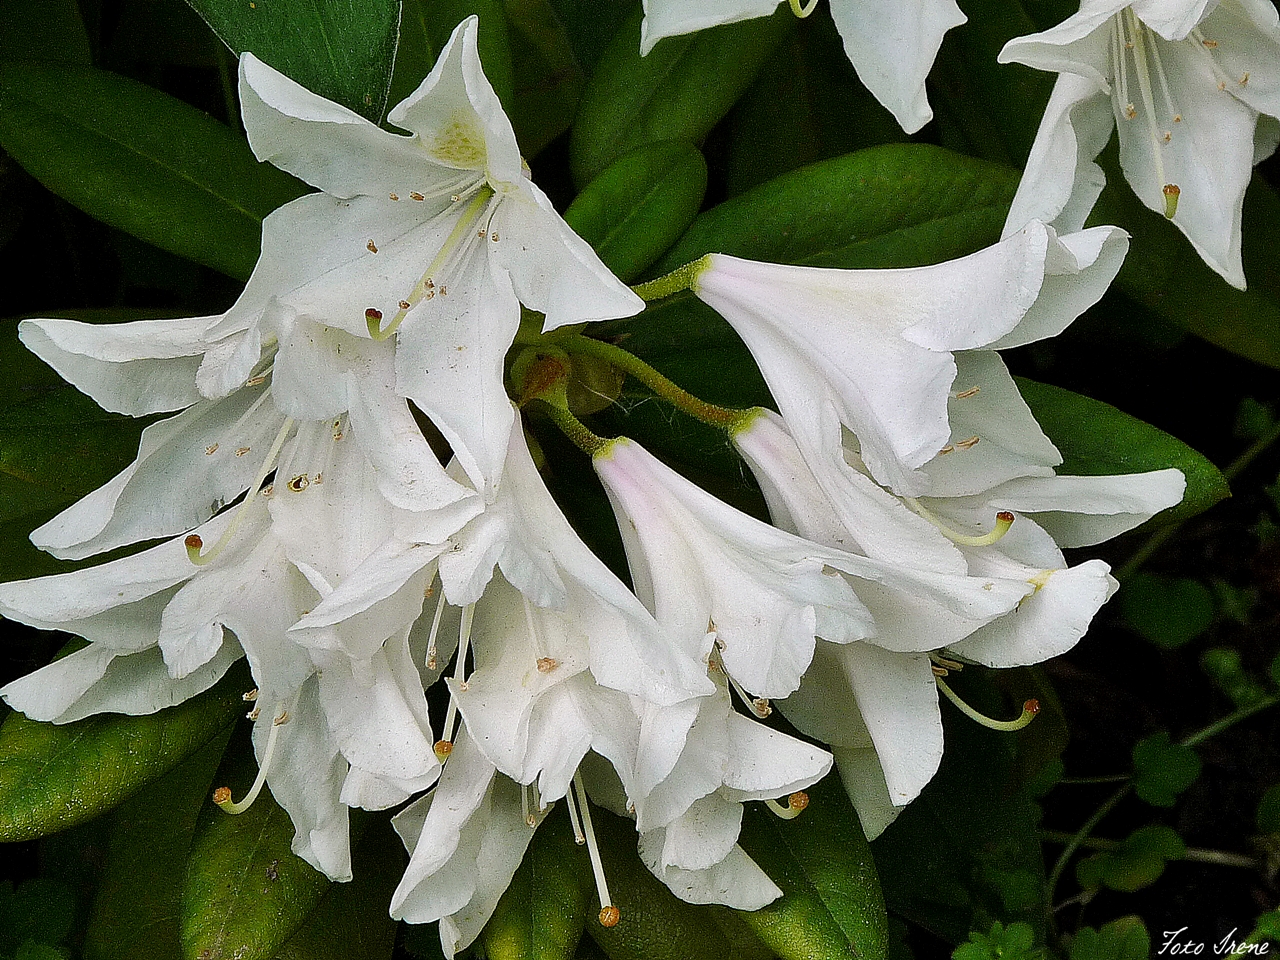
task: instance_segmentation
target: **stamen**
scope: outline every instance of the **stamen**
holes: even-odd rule
[[[1168,184],[1165,173],[1161,149],[1161,139],[1156,123],[1156,116],[1154,98],[1147,66],[1147,42],[1145,31],[1130,8],[1126,8],[1121,14],[1132,22],[1135,50],[1135,63],[1140,92],[1146,113],[1146,121],[1151,142],[1157,183],[1163,188]],[[1159,65],[1159,55],[1152,40],[1154,58]],[[1166,203],[1166,216],[1172,216],[1167,211]]]
[[[582,823],[601,907],[598,918],[600,925],[608,928],[617,925],[621,917],[619,908],[613,904],[608,888],[590,814],[589,803],[581,778],[580,772],[575,772],[573,782],[581,802],[580,808]]]
[[[903,497],[903,501],[911,510],[931,523],[946,537],[959,545],[970,546],[985,546],[995,544],[1007,533],[1015,519],[1014,514],[1008,511],[1000,511],[996,516],[996,524],[990,532],[984,535],[966,535],[953,530],[915,498]]]
[[[288,721],[288,711],[284,710],[273,721],[257,776],[244,799],[237,803],[232,801],[231,790],[225,786],[217,788],[213,795],[213,802],[228,814],[237,815],[249,809],[256,799],[265,783],[277,741],[279,729]]]
[[[426,658],[426,668],[433,671],[437,668],[438,661],[437,652],[437,636],[446,602],[443,596],[438,600],[430,630]],[[426,590],[430,591],[435,581],[434,577]]]
[[[466,691],[465,672],[465,664],[474,611],[474,604],[469,604],[462,609],[459,642],[457,650],[454,678],[460,690]],[[458,711],[457,701],[451,690],[450,699],[444,724],[442,740],[437,742],[434,749],[442,763],[452,750],[454,727]],[[442,747],[445,747],[442,755]]]
[[[935,683],[945,696],[968,717],[981,725],[997,731],[1013,732],[1022,729],[1031,723],[1040,710],[1039,701],[1033,698],[1024,702],[1022,712],[1018,718],[1010,721],[1001,721],[993,719],[981,713],[962,700],[941,677],[935,675]]]
[[[532,802],[531,805],[526,805],[524,815],[526,824],[532,829],[537,827],[539,819],[538,814],[542,806],[536,779],[528,785],[528,793]],[[523,786],[521,790],[523,804],[526,791]]]
[[[259,692],[256,687],[242,695],[242,700],[246,702],[254,702],[257,700]]]
[[[189,559],[194,564],[200,566],[210,563],[218,556],[233,537],[241,524],[249,506],[258,492],[271,469],[288,434],[294,423],[293,418],[286,418],[267,456],[259,470],[232,522],[208,553],[202,553],[203,545],[202,537],[193,533],[184,540]]]
[[[717,636],[713,662],[709,662],[709,666],[713,666],[721,671],[728,680],[729,684],[755,716],[761,719],[769,717],[773,711],[768,698],[753,697],[728,673],[718,652],[722,645],[719,637]]]
[[[433,278],[444,264],[460,247],[458,241],[472,229],[488,203],[496,194],[489,186],[482,186],[475,195],[408,297],[401,300],[398,312],[384,328],[381,324],[382,314],[372,308],[365,313],[370,337],[376,341],[382,341],[390,337],[404,320],[409,310],[420,301],[431,299],[434,286]],[[421,194],[410,194],[416,199],[424,199]]]
[[[976,385],[955,395],[955,399],[967,399],[980,393],[980,387]]]
[[[574,798],[574,790],[572,786],[566,793],[565,798],[567,802],[567,807],[575,839],[575,843],[580,846],[586,844],[586,838],[581,825],[576,802]]]
[[[1177,210],[1180,193],[1180,188],[1174,184],[1165,184],[1162,189],[1162,193],[1164,197],[1165,207],[1164,214],[1167,219],[1173,219]]]
[[[795,819],[806,809],[810,802],[807,794],[802,791],[798,791],[789,795],[786,807],[771,798],[764,801],[767,808],[781,819],[788,820]]]
[[[817,0],[811,0],[806,4],[802,4],[801,0],[790,0],[790,7],[795,16],[801,19],[807,18],[813,13],[817,5]]]

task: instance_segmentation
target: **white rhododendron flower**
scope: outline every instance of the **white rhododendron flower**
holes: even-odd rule
[[[1094,559],[1069,568],[1058,546],[1087,546],[1120,534],[1181,500],[1186,481],[1178,469],[1119,476],[1073,477],[1053,473],[1063,458],[1040,429],[998,356],[989,350],[957,353],[958,389],[949,399],[952,439],[923,470],[931,492],[919,498],[898,497],[874,485],[854,445],[846,446],[828,484],[821,484],[779,415],[762,410],[734,434],[734,441],[759,480],[776,523],[816,542],[872,556],[889,556],[931,571],[962,573],[992,583],[1022,582],[1029,589],[1007,613],[978,624],[935,609],[929,622],[902,615],[913,607],[873,608],[877,629],[890,638],[897,629],[926,640],[917,648],[879,636],[848,645],[819,644],[800,690],[780,706],[802,730],[831,744],[842,778],[870,836],[880,832],[935,774],[943,749],[934,652],[999,668],[1032,664],[1074,647],[1117,585],[1105,563]]]
[[[387,807],[431,785],[439,771],[422,685],[410,651],[408,628],[377,633],[373,621],[360,624],[365,654],[357,660],[339,651],[311,650],[295,642],[288,629],[351,571],[352,560],[386,535],[394,507],[379,500],[373,469],[350,442],[333,441],[328,422],[304,424],[284,467],[296,467],[328,445],[323,474],[306,471],[307,484],[275,484],[185,536],[119,560],[81,571],[0,585],[0,614],[34,626],[77,633],[90,641],[89,646],[5,687],[0,693],[14,707],[34,718],[66,722],[99,712],[150,713],[182,701],[212,685],[243,652],[254,674],[254,741],[261,769],[249,802],[265,782],[295,824],[294,852],[334,879],[350,878],[347,806]]]
[[[945,445],[949,436],[946,401],[955,377],[954,350],[1013,347],[1057,334],[1100,297],[1116,274],[1127,249],[1127,235],[1111,226],[1058,237],[1053,229],[1034,221],[997,244],[966,257],[933,266],[882,270],[848,270],[776,265],[711,254],[696,266],[691,289],[730,323],[751,352],[806,459],[820,464],[839,460],[843,426],[855,434],[872,477],[895,492],[912,495],[925,490],[925,478],[918,470]]]
[[[915,133],[933,117],[924,86],[946,32],[967,20],[954,0],[831,0],[829,9],[842,38],[845,51],[863,84],[894,117],[907,133]],[[645,0],[640,53],[647,54],[660,39],[772,14],[783,0]],[[807,0],[803,7],[798,0],[791,0],[792,10],[805,17],[818,0]]]
[[[1080,228],[1106,179],[1094,161],[1116,128],[1120,136],[1120,162],[1130,186],[1146,206],[1170,218],[1209,265],[1235,287],[1245,287],[1241,255],[1242,203],[1254,164],[1272,155],[1280,135],[1280,18],[1269,0],[1138,0],[1083,0],[1078,13],[1048,31],[1011,40],[1000,53],[1000,62],[1017,62],[1060,73],[1005,228],[1014,231],[1033,218],[1054,222],[1062,231]]]
[[[237,362],[202,378],[205,393],[223,392],[244,378],[256,359],[261,313],[269,301],[360,338],[396,336],[396,390],[428,414],[450,443],[466,475],[488,501],[494,496],[514,415],[502,386],[503,360],[518,328],[521,304],[546,314],[545,328],[635,314],[643,303],[605,268],[591,248],[570,230],[527,175],[511,126],[481,68],[476,47],[476,17],[458,25],[432,71],[415,92],[389,112],[388,120],[411,135],[392,134],[344,107],[313,94],[247,53],[240,61],[240,89],[246,133],[256,154],[320,189],[277,210],[263,223],[263,254],[239,302],[205,332],[209,338],[239,343]]]

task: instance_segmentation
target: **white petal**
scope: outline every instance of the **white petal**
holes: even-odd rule
[[[288,710],[289,719],[279,727],[277,744],[268,770],[267,783],[274,798],[288,814],[296,829],[290,849],[332,880],[344,881],[352,879],[347,808],[339,798],[347,767],[328,731],[319,701],[318,685],[313,678],[303,685]],[[261,764],[273,721],[267,719],[254,725],[254,748]],[[280,702],[265,700],[259,693],[264,718],[277,716]]]
[[[137,460],[107,484],[78,501],[32,533],[32,542],[61,559],[80,559],[129,543],[171,536],[198,526],[249,487],[281,425],[281,418],[266,401],[250,412],[264,393],[251,387],[222,400],[203,400],[174,417],[151,425],[142,433]]]
[[[958,372],[956,386],[948,405],[952,429],[948,452],[939,455],[925,467],[930,479],[930,496],[964,496],[977,493],[1010,478],[1024,476],[1052,476],[1052,468],[1063,462],[1061,454],[1041,429],[1022,397],[999,355],[993,351],[966,351],[956,355]],[[979,438],[977,444],[967,445],[971,437]]]
[[[22,712],[32,720],[54,721],[69,709],[102,678],[112,661],[117,658],[117,652],[108,647],[92,643],[86,647],[57,660],[0,688],[0,695],[12,709]]]
[[[1167,41],[1182,40],[1204,17],[1206,8],[1217,5],[1215,0],[1132,0],[1131,8],[1144,24],[1157,32]]]
[[[894,654],[864,643],[839,648],[838,654],[883,768],[888,791],[894,805],[903,805],[915,798],[938,769],[943,750],[943,737],[936,685],[928,656],[924,654]]]
[[[907,133],[915,133],[933,117],[925,92],[925,82],[946,32],[967,19],[953,0],[835,0],[831,6],[831,14],[844,41],[845,51],[863,83],[894,116]]]
[[[765,799],[789,794],[809,786],[821,779],[831,769],[832,757],[827,751],[769,728],[736,712],[731,712],[727,718],[727,730],[730,746],[724,777],[724,795],[740,801]]]
[[[1096,0],[1082,4],[1078,12],[1050,30],[1010,40],[998,55],[998,63],[1018,62],[1041,70],[1073,74],[1092,82],[1095,87],[1108,90],[1110,54],[1110,18],[1131,4],[1131,0]]]
[[[729,801],[715,792],[698,800],[684,813],[661,830],[642,835],[638,844],[644,846],[648,838],[658,839],[653,834],[664,833],[657,859],[662,868],[674,866],[686,870],[705,870],[722,861],[735,846],[740,831],[743,812],[742,803]],[[645,851],[640,852],[641,860],[649,861]]]
[[[212,316],[172,320],[151,320],[128,323],[92,324],[56,319],[23,320],[18,327],[19,339],[67,380],[109,411],[138,416],[183,408],[201,399],[194,380],[204,349],[202,335]]]
[[[644,309],[644,302],[608,270],[591,247],[567,225],[535,183],[527,182],[524,190],[506,196],[495,213],[492,228],[500,239],[492,251],[500,264],[509,271],[514,289],[522,304],[545,314],[544,332],[569,324],[632,316]]]
[[[717,26],[770,15],[782,0],[701,0],[697,3],[690,3],[685,0],[644,0],[645,16],[641,26],[641,56],[647,55],[658,41],[664,38],[686,34]]]
[[[1280,17],[1274,5],[1266,0],[1221,0],[1199,27],[1206,37],[1219,40],[1211,54],[1226,76],[1238,82],[1229,87],[1231,94],[1256,110],[1273,118],[1280,114]],[[1247,72],[1249,79],[1243,86],[1237,81]]]
[[[741,910],[757,910],[781,896],[781,891],[742,849],[735,845],[723,861],[705,870],[690,871],[672,867],[662,868],[657,859],[651,860],[645,855],[655,846],[662,846],[656,837],[654,844],[641,846],[640,853],[650,870],[678,897],[687,902],[701,904],[720,904]]]
[[[1109,140],[1115,125],[1107,86],[1101,78],[1086,78],[1073,73],[1062,73],[1056,81],[1004,226],[1003,235],[1007,236],[1034,220],[1050,223],[1062,231],[1080,230],[1106,184],[1105,174],[1094,161]]]
[[[468,477],[487,502],[493,501],[514,419],[511,403],[503,386],[503,364],[518,327],[520,306],[506,273],[490,271],[485,249],[469,251],[445,293],[440,293],[411,313],[399,329],[396,359],[398,391],[411,399],[429,416],[447,440]]]
[[[463,170],[484,170],[493,185],[518,184],[523,179],[521,158],[514,133],[497,97],[485,76],[479,58],[477,43],[478,18],[472,16],[458,24],[432,70],[415,92],[388,112],[388,121],[417,135],[420,151],[443,165]]]
[[[1096,558],[1074,567],[1052,571],[1044,585],[1012,612],[978,630],[964,641],[951,645],[950,649],[965,657],[990,666],[1011,667],[1037,663],[1070,650],[1086,632],[1093,617],[1119,586],[1109,574],[1109,566]]]
[[[407,197],[411,189],[427,193],[433,182],[449,173],[432,163],[413,139],[388,133],[351,110],[314,94],[247,52],[240,59],[240,96],[244,123],[250,144],[259,160],[268,161],[332,195],[347,198],[362,194],[380,197],[399,190]]]
[[[1117,120],[1120,138],[1120,162],[1130,186],[1147,207],[1163,215],[1165,208],[1164,185],[1176,184],[1181,190],[1173,222],[1187,237],[1207,264],[1234,286],[1243,289],[1245,284],[1240,249],[1243,196],[1252,174],[1254,132],[1258,114],[1251,107],[1220,91],[1211,60],[1187,43],[1170,44],[1157,38],[1149,38],[1163,60],[1172,100],[1185,119],[1173,125],[1162,112],[1150,119],[1140,98],[1137,117]],[[1153,123],[1157,129],[1155,138],[1148,127]],[[1167,143],[1162,140],[1165,131],[1172,135]]]
[[[989,491],[987,495],[993,507],[1029,513],[1064,547],[1090,546],[1121,534],[1180,502],[1185,491],[1185,479],[1181,471],[1171,468],[1147,473],[1106,476],[1057,476],[1050,478],[1024,478],[1010,481]]]

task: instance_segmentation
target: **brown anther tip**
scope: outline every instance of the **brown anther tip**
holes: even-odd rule
[[[1026,700],[1023,706],[1023,712],[1035,715],[1039,713],[1041,708],[1038,699],[1033,698]]]
[[[200,550],[203,546],[203,539],[198,535],[193,533],[187,536],[184,541],[185,547],[190,550]]]
[[[808,794],[802,791],[798,791],[788,796],[788,805],[791,810],[802,811],[806,809],[810,802]]]
[[[221,806],[231,802],[232,796],[230,788],[223,786],[215,789],[212,796],[212,800],[216,805]]]
[[[376,308],[371,307],[366,309],[365,316],[367,320],[381,320],[383,315],[381,311]]]
[[[1180,189],[1178,185],[1170,183],[1164,185],[1162,188],[1162,193],[1166,196],[1180,196]]]
[[[433,749],[438,758],[444,758],[451,754],[453,747],[453,743],[446,740],[439,740],[433,745]]]
[[[370,252],[375,254],[378,253],[378,249],[376,245],[373,240],[369,240],[366,245],[366,247]]]
[[[558,661],[550,657],[543,657],[537,659],[536,663],[537,669],[540,673],[547,674],[554,670],[558,665]]]
[[[997,513],[997,520],[1003,523],[1011,523],[1014,521],[1015,517],[1013,513],[1009,511],[1001,511]]]
[[[601,909],[598,917],[600,925],[607,928],[611,928],[615,926],[619,923],[621,916],[620,909],[612,904]]]

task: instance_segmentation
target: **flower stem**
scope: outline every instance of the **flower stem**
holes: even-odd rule
[[[578,353],[602,359],[634,377],[659,396],[687,414],[707,424],[726,430],[732,429],[750,415],[751,411],[722,407],[702,400],[680,387],[641,359],[618,346],[577,334],[557,339],[556,344],[571,353]]]
[[[570,410],[567,388],[569,374],[568,361],[556,356],[539,356],[529,362],[517,361],[517,366],[521,368],[522,389],[521,394],[521,405],[534,400],[541,401],[553,422],[579,448],[592,457],[611,442],[596,435],[579,420]]]
[[[1280,703],[1280,695],[1273,695],[1241,707],[1232,713],[1207,726],[1185,738],[1180,742],[1183,747],[1193,747],[1222,732],[1239,722],[1254,714]]]
[[[1105,816],[1133,790],[1132,783],[1126,783],[1113,793],[1067,841],[1064,850],[1055,863],[1049,875],[1047,883],[1047,899],[1052,904],[1054,891],[1067,865],[1078,850],[1089,838],[1092,832]]]
[[[633,286],[632,290],[647,302],[665,298],[683,290],[693,290],[698,276],[709,264],[710,254],[682,266],[660,278]]]
[[[1206,863],[1250,869],[1257,869],[1259,865],[1258,859],[1244,854],[1201,848],[1187,848],[1180,860]],[[1098,838],[1088,838],[1079,844],[1080,848],[1107,851],[1119,850],[1123,845],[1120,841]],[[1062,831],[1041,830],[1038,835],[1042,841],[1053,843],[1064,843],[1070,841],[1073,835]]]

